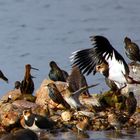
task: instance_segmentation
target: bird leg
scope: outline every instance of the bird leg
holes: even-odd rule
[[[127,84],[124,85],[124,86],[119,89],[117,89],[116,93],[117,91],[117,93],[121,93],[121,90],[127,86]]]

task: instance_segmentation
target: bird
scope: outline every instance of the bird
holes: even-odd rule
[[[81,88],[85,86],[88,86],[85,76],[81,73],[79,68],[77,66],[73,66],[71,72],[72,73],[68,76],[67,80],[69,87],[70,88],[72,92],[74,92]],[[88,97],[90,97],[91,96],[88,89],[82,93]]]
[[[20,89],[21,84],[20,81],[15,81],[14,85],[15,83],[14,88],[15,89]]]
[[[36,133],[33,131],[29,129],[22,129],[18,130],[16,132],[12,133],[10,133],[2,137],[1,140],[38,140],[39,139]]]
[[[139,47],[136,43],[132,42],[130,38],[126,37],[124,38],[125,48],[125,52],[127,57],[131,60],[135,62],[137,61],[140,62],[140,51]]]
[[[0,78],[6,82],[8,83],[8,78],[4,75],[2,71],[0,69]]]
[[[94,47],[86,49],[80,50],[73,52],[71,57],[70,58],[72,59],[73,63],[72,65],[77,65],[84,74],[86,73],[88,76],[92,71],[95,76],[96,72],[99,72],[109,79],[113,81],[115,81],[114,82],[120,90],[125,87],[126,87],[127,84],[140,84],[140,81],[136,81],[131,77],[129,75],[129,69],[128,65],[120,53],[112,46],[107,38],[103,36],[91,36],[91,42],[94,42],[91,44],[95,46]]]
[[[126,106],[126,110],[127,110],[129,116],[133,115],[135,113],[137,105],[137,101],[135,97],[133,92],[129,92],[129,96],[127,97],[125,102]]]
[[[123,125],[127,122],[128,122],[130,117],[125,114],[121,112],[115,112],[114,108],[112,108],[110,112],[107,113],[108,115],[107,119],[109,124],[116,130],[120,130]]]
[[[81,108],[82,107],[84,106],[80,103],[80,102],[79,98],[80,94],[87,90],[88,89],[96,86],[99,84],[93,84],[93,85],[81,87],[81,88],[74,92],[71,92],[69,89],[69,87],[64,94],[64,98],[68,104],[69,104],[72,109],[76,109],[77,110]]]
[[[51,61],[49,64],[51,69],[50,70],[48,75],[51,80],[56,81],[61,81],[66,82],[67,76],[68,78],[68,73],[65,71],[61,69],[60,68],[56,63],[55,61]]]
[[[83,120],[78,122],[76,125],[77,131],[78,129],[78,135],[81,131],[83,133],[86,129],[88,125],[89,122],[88,117],[83,117]]]
[[[70,109],[70,106],[65,100],[59,91],[54,83],[48,83],[50,84],[46,85],[49,91],[49,96],[53,101],[59,105],[60,104],[62,104],[66,109]]]
[[[23,114],[21,118],[20,123],[23,128],[28,129],[35,131],[39,131],[40,130],[45,129],[49,130],[53,128],[54,123],[46,117],[36,114],[32,113],[33,112],[29,109],[27,110],[23,110]]]
[[[38,70],[40,69],[34,68],[29,64],[26,64],[25,67],[25,74],[24,78],[21,83],[20,88],[21,93],[24,94],[32,94],[34,90],[34,83],[32,79],[33,78],[34,78],[31,74],[31,69]]]

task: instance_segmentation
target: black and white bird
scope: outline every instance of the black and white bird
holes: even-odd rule
[[[91,40],[93,43],[94,47],[86,49],[75,51],[72,56],[73,65],[77,65],[84,74],[85,72],[88,76],[92,71],[94,75],[98,72],[102,73],[104,76],[113,81],[114,81],[118,88],[121,89],[127,85],[127,83],[132,84],[140,84],[140,82],[139,81],[135,81],[132,77],[129,76],[129,68],[126,62],[119,52],[114,48],[113,47],[108,40],[108,39],[103,36],[90,36]]]
[[[21,126],[26,129],[29,129],[34,131],[38,131],[42,129],[46,129],[48,130],[52,129],[54,124],[53,123],[53,122],[46,117],[36,114],[32,113],[31,110],[24,110],[23,113],[23,115],[20,121]]]

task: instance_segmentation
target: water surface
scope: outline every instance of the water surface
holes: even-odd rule
[[[64,69],[69,72],[71,71],[71,63],[69,58],[72,52],[76,50],[81,49],[92,47],[89,36],[94,35],[103,35],[107,37],[115,48],[124,56],[127,62],[129,62],[125,55],[124,50],[124,45],[123,40],[126,35],[131,38],[138,44],[140,44],[140,7],[140,0],[115,0],[117,1],[109,0],[0,0],[0,64],[1,64],[0,68],[9,79],[9,85],[2,81],[0,81],[0,94],[1,96],[8,91],[12,89],[16,80],[22,80],[24,76],[24,65],[28,63],[35,67],[40,69],[40,71],[32,71],[32,75],[36,76],[36,79],[34,79],[36,90],[40,85],[44,78],[48,78],[49,67],[48,63],[52,60],[56,61],[60,67]],[[86,77],[89,84],[97,83],[101,83],[99,86],[91,90],[91,93],[99,93],[107,89],[106,85],[104,83],[104,79],[102,75],[98,74],[94,76],[90,75],[91,76]],[[107,136],[101,135],[105,138]]]

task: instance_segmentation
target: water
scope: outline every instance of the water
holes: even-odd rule
[[[117,1],[109,0],[0,0],[0,64],[1,64],[0,68],[9,79],[9,85],[2,81],[0,81],[0,94],[1,96],[8,91],[12,89],[16,80],[22,80],[24,75],[24,68],[25,64],[29,63],[33,66],[40,69],[40,71],[32,71],[32,75],[36,76],[36,79],[34,79],[36,89],[39,87],[43,79],[48,78],[49,67],[48,63],[52,60],[56,61],[60,67],[64,69],[69,72],[71,71],[71,63],[69,58],[72,52],[78,49],[82,49],[92,47],[89,38],[90,35],[103,35],[107,37],[115,48],[124,56],[127,62],[129,62],[124,53],[124,45],[123,40],[126,35],[131,38],[138,44],[140,44],[140,31],[139,33],[140,25],[140,7],[139,9],[140,1],[138,0],[115,0]],[[101,84],[90,92],[94,93],[99,93],[107,88],[103,81],[104,79],[102,75],[98,74],[95,76],[91,75],[87,77],[88,83],[91,84],[100,82]]]

